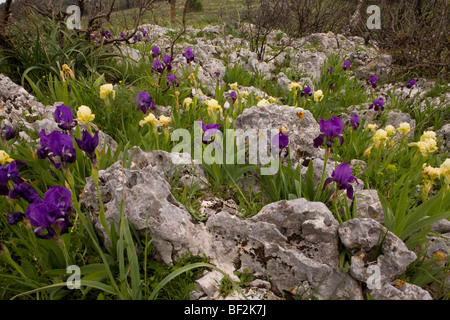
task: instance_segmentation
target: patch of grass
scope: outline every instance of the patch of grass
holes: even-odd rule
[[[220,296],[225,297],[229,295],[235,290],[235,286],[246,287],[256,278],[250,273],[248,268],[246,268],[241,272],[237,270],[233,273],[240,278],[239,282],[233,284],[228,278],[224,277],[221,280],[219,287]]]
[[[447,92],[449,92],[450,90],[450,88],[447,83],[441,82],[437,82],[433,88],[426,93],[425,97],[434,98],[441,96]]]
[[[180,275],[165,285],[158,295],[157,300],[189,300],[191,294],[196,288],[194,281],[200,277],[205,269],[206,268],[196,268],[188,271]],[[177,261],[172,267],[168,267],[161,263],[154,260],[149,260],[147,266],[147,271],[150,276],[149,280],[151,284],[151,289],[155,289],[158,283],[162,281],[167,276],[181,268],[190,264],[202,262],[207,264],[208,260],[206,257],[193,256],[190,252],[179,259]]]
[[[206,1],[203,1],[203,10],[199,12],[188,12],[186,15],[186,20],[188,25],[198,29],[202,29],[207,26],[212,25],[218,25],[227,22],[232,17],[237,17],[244,8],[245,1],[241,0],[231,0],[226,2],[217,0],[210,0]],[[164,27],[173,27],[170,17],[170,8],[168,2],[161,2],[154,5],[154,12],[146,12],[142,19],[142,24],[157,24]],[[111,15],[111,24],[105,26],[110,28],[114,27],[117,31],[124,28],[126,28],[125,21],[133,21],[132,17],[135,13],[136,9],[128,9],[115,12]],[[185,3],[186,1],[178,0],[176,4],[176,18],[179,22],[182,16]]]

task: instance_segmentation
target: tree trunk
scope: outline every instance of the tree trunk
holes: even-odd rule
[[[173,24],[175,22],[176,12],[176,0],[169,0],[170,6],[170,17]]]
[[[12,2],[12,0],[6,0],[3,10],[3,15],[0,22],[1,30],[6,30],[11,13],[10,7]]]

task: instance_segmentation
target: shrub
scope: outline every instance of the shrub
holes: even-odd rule
[[[185,5],[186,7],[187,12],[200,12],[204,10],[203,4],[201,0],[187,0]]]
[[[448,79],[450,72],[449,68],[450,62],[449,46],[450,42],[449,33],[450,7],[448,1],[432,0],[399,0],[395,1],[381,0],[376,3],[365,0],[359,10],[364,11],[371,3],[379,6],[381,10],[381,29],[375,29],[369,30],[366,26],[367,13],[359,12],[360,19],[357,25],[351,32],[355,34],[363,36],[368,40],[375,40],[379,47],[393,56],[395,72],[404,77],[417,75],[424,76],[439,77],[443,79]]]

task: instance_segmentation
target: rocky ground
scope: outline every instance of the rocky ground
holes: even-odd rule
[[[209,218],[204,222],[197,221],[171,193],[171,182],[189,186],[192,182],[206,180],[202,168],[192,163],[189,154],[172,154],[162,151],[145,152],[136,147],[129,152],[134,155],[131,169],[123,169],[119,161],[99,173],[100,189],[108,222],[118,222],[120,203],[124,192],[126,201],[125,213],[137,231],[151,235],[159,259],[170,265],[181,255],[188,253],[207,255],[212,263],[239,281],[234,272],[248,270],[256,277],[242,291],[249,299],[282,299],[294,296],[310,296],[320,299],[363,300],[368,292],[374,299],[408,299],[431,300],[434,286],[423,288],[401,281],[400,276],[417,257],[401,240],[383,226],[383,212],[376,190],[365,190],[361,185],[356,189],[359,195],[358,218],[340,224],[324,204],[303,199],[285,200],[268,204],[250,219],[241,219],[235,203],[217,198],[202,202],[201,212]],[[387,80],[392,62],[390,55],[380,54],[375,46],[363,43],[365,39],[332,34],[316,34],[294,41],[292,48],[269,62],[259,61],[243,39],[223,35],[222,26],[201,30],[189,29],[187,37],[195,54],[195,61],[199,66],[198,77],[205,89],[203,97],[214,92],[216,81],[223,82],[227,59],[229,65],[240,64],[246,70],[277,78],[279,86],[286,87],[291,80],[283,73],[273,74],[277,66],[289,59],[291,68],[301,71],[305,76],[302,80],[314,85],[319,79],[323,64],[330,55],[340,53],[355,64],[355,76],[363,79],[373,74]],[[323,151],[312,147],[312,141],[320,132],[319,125],[307,110],[302,121],[291,123],[296,111],[293,106],[271,106],[247,108],[236,120],[235,130],[286,125],[293,131],[290,140],[294,150],[298,147],[314,162],[316,171],[321,173],[323,165]],[[6,75],[0,75],[0,121],[20,129],[19,137],[28,141],[35,141],[28,133],[45,129],[48,133],[59,129],[53,119],[54,106],[44,106],[23,88],[15,84]],[[191,299],[220,299],[218,288],[222,275],[215,271],[205,271],[203,276],[197,280],[197,290],[191,294]],[[389,83],[377,89],[389,100],[388,92],[395,87],[395,94],[407,99],[424,96],[434,85],[423,79],[416,88],[409,90],[403,84]],[[99,212],[95,183],[88,177],[82,199],[83,205],[91,212]],[[151,25],[143,25],[155,45],[168,49],[167,29]],[[431,257],[439,251],[447,257],[449,243],[438,238],[430,238],[431,245],[426,254]],[[388,124],[398,124],[405,121],[414,126],[414,120],[407,114],[393,112],[388,119]],[[450,221],[444,220],[434,224],[434,231],[450,238]],[[437,132],[448,151],[450,147],[450,122]],[[341,245],[352,255],[349,270],[344,270],[340,264]],[[450,101],[450,91],[443,98],[431,99],[429,103],[447,107]],[[286,37],[276,32],[268,38],[268,44],[275,47]],[[117,142],[102,132],[100,146],[107,145],[117,148]],[[186,66],[184,58],[179,54],[174,57],[174,71]],[[126,53],[137,59],[144,58],[138,50],[129,47]],[[175,157],[180,180],[174,182],[171,176]],[[97,230],[108,241],[97,215],[93,217]],[[358,105],[348,109],[364,117],[366,111],[360,111]],[[181,52],[187,43],[176,43],[175,52]],[[244,299],[241,294],[234,292],[228,299]],[[379,248],[379,235],[385,235],[385,240]],[[275,51],[268,50],[267,59]],[[265,92],[257,92],[264,98]],[[259,90],[253,87],[242,89]]]

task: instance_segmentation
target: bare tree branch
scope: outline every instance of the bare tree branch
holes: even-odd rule
[[[96,22],[103,19],[107,21],[109,21],[111,13],[112,13],[114,7],[115,1],[116,0],[112,0],[110,6],[104,12],[102,9],[102,1],[99,2],[100,5],[96,7],[96,11],[93,16],[89,18],[88,25],[88,30],[93,30],[93,28]]]
[[[142,4],[139,8],[138,14],[136,18],[135,19],[134,29],[131,33],[127,33],[124,37],[109,39],[104,40],[104,44],[111,44],[123,42],[128,43],[129,40],[134,37],[134,36],[137,32],[142,18],[145,13],[146,12],[152,8],[153,1],[149,1],[144,4]]]

